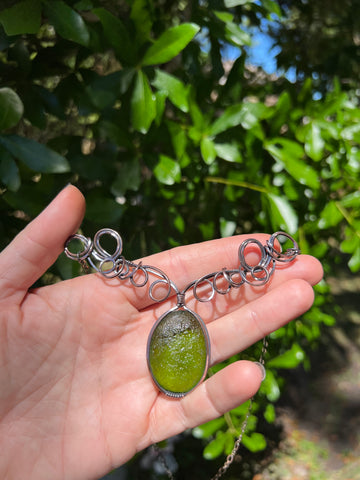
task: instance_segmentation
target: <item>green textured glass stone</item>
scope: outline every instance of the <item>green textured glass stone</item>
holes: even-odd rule
[[[210,348],[209,336],[204,323],[199,316],[185,307],[179,307],[166,313],[156,322],[149,336],[147,354],[148,365],[152,376],[159,389],[169,396],[181,397],[187,394],[201,382],[206,374],[209,362]]]

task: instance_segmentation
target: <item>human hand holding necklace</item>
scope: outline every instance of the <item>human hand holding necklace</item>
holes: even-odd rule
[[[182,398],[174,399],[160,392],[149,372],[146,356],[147,338],[157,318],[176,305],[176,294],[159,303],[150,297],[148,285],[138,289],[130,282],[104,278],[98,273],[81,277],[33,290],[28,289],[51,265],[61,252],[68,237],[77,231],[84,213],[85,203],[81,193],[74,187],[70,186],[63,190],[42,214],[26,227],[0,255],[0,477],[6,479],[21,478],[25,469],[29,480],[95,479],[129,460],[134,454],[150,445],[223,414],[254,395],[261,383],[262,373],[258,366],[248,361],[235,362],[206,380]],[[233,289],[226,295],[218,295],[215,302],[200,302],[193,298],[186,305],[202,319],[207,327],[211,348],[210,364],[217,363],[241,351],[309,309],[313,301],[313,287],[322,277],[322,265],[313,257],[302,255],[278,270],[267,285],[256,287],[244,283],[240,289]],[[238,262],[238,247],[246,236],[238,236],[178,248],[157,254],[142,260],[144,265],[153,265],[170,275],[180,291],[193,281],[211,272],[234,268]],[[268,235],[253,235],[262,244],[267,243]]]

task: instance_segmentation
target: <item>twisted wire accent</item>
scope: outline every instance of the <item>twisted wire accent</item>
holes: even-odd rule
[[[184,292],[191,289],[193,290],[193,294],[197,301],[204,302],[211,300],[216,293],[223,295],[227,294],[232,288],[238,288],[246,283],[255,286],[260,286],[264,285],[269,281],[275,270],[276,262],[286,263],[292,261],[300,252],[299,248],[295,240],[288,234],[284,232],[275,232],[264,245],[259,240],[250,238],[241,243],[238,250],[239,266],[237,269],[228,269],[224,268],[220,271],[208,274],[191,283],[185,288]],[[246,260],[246,248],[250,246],[255,246],[255,250],[260,254],[260,258],[257,264],[251,266]],[[275,244],[279,237],[285,237],[292,242],[292,246],[283,252],[280,245],[279,250],[275,249]],[[200,288],[209,287],[210,289],[206,296],[201,295]],[[218,285],[222,283],[222,288]]]
[[[181,292],[169,278],[166,273],[156,267],[133,262],[126,259],[122,254],[123,241],[118,232],[108,228],[103,228],[96,233],[93,240],[80,234],[71,235],[65,245],[65,254],[71,259],[80,262],[83,267],[89,266],[107,278],[119,277],[122,281],[128,279],[134,287],[144,287],[149,281],[151,275],[156,278],[150,282],[149,295],[154,302],[163,302],[168,298],[173,290],[178,296],[178,303],[185,303],[185,295],[189,290],[193,291],[194,298],[200,302],[210,301],[216,293],[226,295],[233,288],[239,288],[245,283],[255,286],[261,286],[267,283],[274,272],[276,262],[291,262],[300,252],[297,242],[286,232],[275,232],[264,245],[257,239],[249,238],[241,243],[238,250],[239,266],[234,269],[223,268],[222,270],[208,274],[190,283]],[[259,253],[260,259],[256,265],[250,265],[246,259],[246,249],[252,246]],[[116,242],[115,250],[111,253],[104,249],[101,243],[101,238],[106,235],[111,236]],[[275,246],[280,237],[285,237],[292,243],[292,247],[283,252],[281,248]],[[70,244],[76,240],[81,243],[82,249],[75,253],[70,250]],[[165,293],[159,296],[155,293],[158,287],[165,287]]]
[[[176,287],[165,273],[161,270],[153,266],[143,265],[142,262],[136,263],[128,260],[121,254],[123,244],[122,239],[118,232],[105,228],[98,231],[95,235],[93,241],[89,238],[79,234],[72,235],[66,242],[64,251],[67,257],[78,262],[83,266],[86,264],[105,277],[110,278],[118,277],[122,280],[128,279],[134,287],[144,287],[149,281],[150,275],[154,275],[155,279],[151,281],[149,288],[149,295],[152,300],[156,302],[164,302],[170,295],[172,289],[178,291]],[[100,242],[103,235],[109,235],[115,239],[116,243],[116,248],[112,254],[103,248]],[[75,241],[79,241],[82,246],[82,250],[75,253],[70,250],[70,244]],[[160,296],[156,296],[156,288],[160,286],[165,287],[165,292]]]

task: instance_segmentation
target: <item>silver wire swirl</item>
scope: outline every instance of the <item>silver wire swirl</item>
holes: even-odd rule
[[[151,275],[156,278],[150,282],[148,294],[152,301],[160,303],[168,299],[172,291],[178,295],[178,304],[185,305],[185,294],[191,290],[195,299],[200,302],[211,301],[216,293],[223,295],[228,294],[232,288],[238,288],[246,283],[252,286],[263,286],[269,281],[275,270],[276,262],[291,262],[301,253],[297,243],[289,234],[280,231],[273,233],[264,246],[259,240],[252,238],[247,239],[241,243],[238,250],[239,266],[234,269],[223,268],[222,270],[208,274],[190,283],[181,292],[177,287],[162,270],[156,267],[126,260],[122,253],[123,242],[118,232],[108,228],[98,230],[94,237],[94,241],[80,234],[73,235],[66,241],[64,251],[68,258],[76,260],[82,264],[86,262],[97,272],[108,278],[117,277],[122,280],[128,279],[134,287],[143,287],[149,283]],[[116,246],[113,252],[109,252],[103,248],[100,241],[106,234],[116,240]],[[257,253],[259,257],[258,263],[252,265],[247,260],[247,249]],[[69,247],[75,239],[82,244],[82,250],[77,253],[72,252]],[[286,251],[282,251],[280,240],[282,236],[293,244]],[[162,295],[156,295],[155,290],[160,287],[166,288]]]
[[[194,298],[200,302],[205,302],[210,301],[214,297],[215,293],[226,295],[233,288],[240,288],[244,283],[254,286],[263,286],[269,281],[275,270],[276,262],[289,262],[295,259],[296,256],[300,254],[300,250],[294,239],[288,234],[284,232],[275,232],[264,246],[258,239],[249,238],[242,242],[239,247],[238,254],[240,264],[238,269],[228,269],[224,268],[220,271],[208,274],[189,284],[183,291],[183,294],[192,288]],[[249,246],[261,257],[255,265],[250,265],[246,259],[246,250]],[[280,237],[285,237],[293,243],[292,247],[283,252],[279,240]],[[204,291],[206,286],[210,287],[210,291],[206,291],[206,294],[200,294],[201,286]],[[221,278],[225,284],[222,288],[219,287],[218,282]],[[275,248],[275,242],[279,243],[280,251]],[[235,276],[239,278],[239,281],[234,280]]]
[[[134,287],[143,287],[149,282],[150,274],[157,278],[149,284],[149,295],[152,300],[159,303],[164,301],[170,296],[172,288],[177,291],[175,286],[164,272],[155,267],[144,265],[140,262],[136,263],[127,260],[121,255],[123,243],[122,239],[118,232],[109,228],[105,228],[98,231],[95,235],[93,242],[91,239],[79,234],[72,235],[66,242],[64,251],[67,257],[73,260],[79,261],[81,264],[85,261],[97,272],[107,278],[113,278],[118,277],[122,280],[128,279]],[[116,242],[116,246],[113,252],[108,252],[100,243],[102,237],[107,235],[114,238]],[[75,253],[70,250],[70,244],[76,240],[80,242],[83,248],[80,252]],[[156,296],[154,292],[159,285],[166,287],[164,293],[160,296]]]

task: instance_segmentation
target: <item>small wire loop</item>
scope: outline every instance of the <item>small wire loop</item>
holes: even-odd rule
[[[261,254],[261,257],[259,262],[258,265],[266,267],[269,262],[269,259],[266,250],[264,246],[259,240],[250,238],[241,243],[238,253],[240,263],[244,270],[249,271],[254,267],[253,265],[249,265],[246,261],[245,256],[245,250],[247,246],[251,244],[255,244],[259,249]]]
[[[253,279],[256,283],[257,286],[261,286],[265,284],[269,281],[270,275],[269,271],[264,267],[260,265],[255,267],[250,271],[250,274]],[[261,275],[256,275],[259,274]]]
[[[131,282],[133,286],[138,287],[142,287],[146,285],[149,279],[149,275],[146,269],[142,266],[141,261],[140,263],[136,265],[136,266],[129,276]],[[136,282],[134,278],[135,276],[140,270],[143,273],[144,277],[144,278],[143,282]]]
[[[117,276],[118,276],[117,266],[117,261],[112,257],[107,257],[109,258],[104,258],[100,263],[97,270],[100,273],[107,278],[113,278]],[[112,264],[111,268],[108,268],[104,269],[104,267],[106,263],[112,263]]]
[[[215,294],[215,290],[213,282],[212,282],[207,278],[202,277],[198,280],[195,283],[193,287],[193,293],[196,300],[203,303],[212,300]],[[211,286],[211,290],[210,294],[206,297],[200,297],[197,291],[199,287],[203,286],[203,285],[207,284]]]
[[[88,238],[80,234],[75,234],[70,236],[67,240],[65,244],[64,251],[67,257],[73,260],[78,261],[86,260],[91,253],[93,249],[93,244],[90,238]],[[83,247],[82,251],[75,253],[71,252],[69,248],[71,242],[75,240],[80,241]]]
[[[226,270],[226,275],[229,279],[230,286],[234,288],[238,288],[242,286],[243,285],[245,280],[241,274],[241,268],[237,270],[227,271]],[[241,279],[242,280],[238,282],[233,279],[233,277],[236,275],[240,275]]]
[[[171,293],[171,289],[172,287],[170,281],[164,278],[165,279],[159,279],[155,281],[150,285],[149,290],[149,295],[151,299],[155,302],[161,303],[162,302],[168,299]],[[166,285],[167,287],[167,291],[164,295],[160,297],[156,297],[154,294],[154,289],[160,285]]]
[[[289,262],[293,260],[296,256],[300,254],[300,250],[298,245],[292,236],[285,232],[279,231],[271,235],[270,239],[267,242],[266,250],[267,250],[269,256],[270,256],[275,260],[281,262]],[[280,248],[279,252],[274,246],[275,241],[281,236],[285,237],[291,241],[293,245],[292,247],[283,252],[280,241],[279,240]]]
[[[116,258],[121,255],[122,249],[122,243],[123,245],[122,239],[118,232],[112,229],[108,228],[104,228],[95,233],[94,240],[94,246],[95,248],[94,255],[97,260],[101,260],[105,258]],[[108,235],[116,240],[116,248],[114,252],[110,253],[101,246],[100,240],[104,235]]]
[[[218,272],[214,277],[213,282],[212,281],[214,289],[218,294],[225,295],[229,292],[231,288],[231,284],[229,280],[229,277],[227,273],[226,269],[222,269],[224,270]],[[220,289],[217,285],[217,280],[222,277],[226,280],[228,284],[227,288],[223,289]]]
[[[120,256],[118,260],[118,277],[121,279],[125,279],[129,277],[130,273],[130,266],[128,261],[122,256]]]

